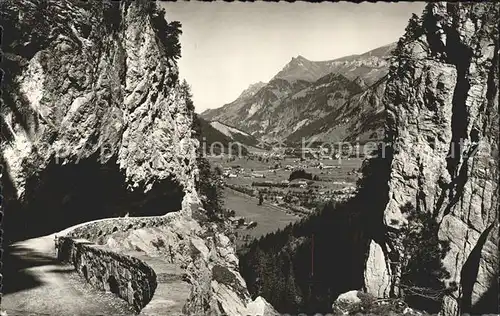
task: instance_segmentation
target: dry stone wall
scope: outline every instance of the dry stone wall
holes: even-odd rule
[[[72,263],[79,274],[96,289],[112,292],[129,303],[138,312],[147,305],[152,298],[157,285],[156,274],[154,270],[139,259],[117,253],[84,239],[73,239],[69,237],[61,237],[59,240],[58,253],[58,259],[64,261]]]

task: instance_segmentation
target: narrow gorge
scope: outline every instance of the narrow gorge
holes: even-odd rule
[[[428,3],[420,16],[411,16],[400,41],[355,55],[315,63],[299,55],[267,83],[257,82],[225,106],[196,114],[191,89],[180,73],[182,21],[171,21],[165,6],[153,1],[2,0],[0,7],[2,25],[2,87],[0,117],[0,150],[4,249],[2,310],[13,313],[82,314],[87,299],[97,301],[90,314],[105,306],[104,312],[117,312],[112,299],[120,299],[130,307],[129,315],[231,315],[274,316],[285,313],[310,315],[338,313],[338,298],[353,295],[358,303],[369,297],[386,309],[373,315],[450,315],[498,313],[499,219],[499,3]],[[275,161],[263,141],[281,137],[289,153],[302,139],[377,142],[370,159],[347,157],[345,168],[320,158],[310,163],[303,158]],[[262,226],[252,213],[245,218],[223,206],[223,188],[232,178],[240,190],[232,205],[273,218],[271,212],[280,212],[280,230],[268,222],[266,233],[249,235]],[[237,139],[246,144],[243,157],[205,157],[204,142],[232,146]],[[300,217],[289,206],[303,196],[319,194],[333,196],[310,213],[301,205]],[[71,288],[70,274],[93,290],[73,291],[59,303],[52,290]],[[284,204],[271,204],[270,188],[274,186],[288,193],[280,197]],[[335,200],[333,195],[344,189],[348,198]],[[350,314],[371,314],[366,308]],[[212,168],[215,160],[227,168]]]

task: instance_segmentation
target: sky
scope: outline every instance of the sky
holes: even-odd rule
[[[200,113],[209,108],[216,108],[233,101],[251,84],[261,81],[267,82],[287,64],[294,57],[300,55],[312,61],[328,60],[354,54],[359,54],[396,41],[403,33],[411,14],[415,13],[420,16],[425,4],[421,2],[375,3],[326,2],[320,3],[296,2],[224,2],[178,1],[176,2],[159,2],[166,10],[166,20],[171,21],[180,21],[182,25],[181,46],[181,57],[178,62],[181,79],[186,79],[191,87],[196,112]]]

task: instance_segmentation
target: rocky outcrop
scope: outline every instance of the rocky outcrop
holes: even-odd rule
[[[152,6],[145,2],[101,2],[93,4],[84,4],[74,1],[3,1],[2,6],[5,34],[10,34],[4,44],[6,73],[2,112],[2,132],[1,157],[7,172],[4,182],[7,208],[23,216],[37,218],[36,208],[45,208],[48,216],[55,219],[69,215],[64,209],[73,208],[72,216],[84,221],[94,219],[83,214],[96,216],[139,215],[146,209],[157,209],[157,215],[179,209],[189,215],[191,211],[190,204],[198,201],[194,183],[197,175],[196,160],[198,144],[192,132],[193,110],[187,95],[187,87],[179,82],[175,56],[166,46],[165,37],[171,37],[166,30],[175,31]],[[167,197],[167,191],[181,191],[178,197]],[[57,182],[73,181],[71,187]],[[64,178],[64,174],[72,174],[73,180]],[[96,203],[82,195],[93,196]],[[169,190],[159,189],[169,184]],[[170,204],[178,208],[168,210]],[[68,226],[77,223],[67,221]],[[65,227],[53,227],[54,231]]]
[[[211,223],[199,223],[194,217],[204,212],[196,187],[199,173],[197,163],[199,143],[193,129],[194,111],[187,84],[179,82],[176,60],[180,52],[178,23],[165,21],[164,14],[150,1],[95,2],[23,0],[19,1],[2,1],[0,9],[4,31],[3,43],[5,79],[1,113],[2,141],[0,147],[1,158],[6,170],[2,179],[8,216],[9,238],[18,231],[41,235],[41,227],[53,231],[78,223],[106,217],[158,215],[149,219],[115,218],[75,229],[70,237],[107,239],[110,234],[127,233],[169,225],[171,231],[185,248],[179,252],[187,259],[185,270],[191,280],[192,290],[185,310],[186,314],[211,312],[232,315],[245,308],[251,300],[239,272],[233,244],[216,229],[212,229],[215,239],[203,238]],[[239,281],[216,290],[217,279],[211,263],[217,264]],[[186,255],[192,252],[200,255]]]
[[[131,254],[147,262],[154,259],[163,261],[181,268],[185,273],[185,281],[191,285],[191,291],[187,294],[182,302],[185,314],[222,315],[244,315],[248,309],[263,308],[269,313],[274,311],[271,305],[261,299],[253,301],[248,293],[245,282],[238,272],[238,259],[234,252],[234,248],[228,237],[221,233],[214,227],[201,225],[196,221],[183,215],[179,212],[174,212],[158,218],[154,217],[114,219],[99,220],[78,226],[67,233],[67,238],[76,239],[84,239],[106,249],[111,249],[118,254],[127,255]],[[158,298],[155,293],[153,301]],[[160,310],[165,313],[170,310]]]
[[[350,310],[353,306],[360,305],[361,305],[362,301],[358,296],[358,292],[357,290],[353,290],[339,295],[332,305],[332,309],[335,314],[343,315],[344,314],[349,314],[349,308]]]
[[[244,313],[243,315],[268,316],[275,316],[279,315],[270,304],[266,302],[263,298],[259,296],[254,301],[249,304],[248,303],[247,309]]]
[[[334,315],[396,315],[417,316],[421,316],[422,313],[409,308],[402,300],[391,300],[379,299],[369,294],[356,290],[352,290],[338,296],[332,305],[332,310]]]
[[[439,224],[438,238],[450,242],[450,249],[441,263],[450,275],[445,284],[456,283],[458,288],[444,298],[442,310],[446,316],[461,313],[493,313],[498,312],[493,286],[498,278],[498,103],[499,5],[491,3],[432,3],[427,6],[421,18],[412,18],[405,34],[399,43],[389,75],[384,98],[388,117],[386,131],[388,145],[392,150],[390,172],[388,200],[382,216],[387,233],[370,252],[365,273],[366,288],[376,295],[389,296],[386,289],[389,285],[394,296],[398,293],[399,270],[397,264],[392,271],[386,267],[405,250],[398,247],[398,232],[408,221],[402,208],[409,205],[420,213],[431,212]],[[392,281],[387,282],[388,272]],[[489,294],[489,303],[484,301]]]
[[[366,269],[364,273],[364,280],[366,291],[377,297],[389,297],[390,295],[391,280],[390,265],[386,262],[384,252],[381,246],[372,240],[370,243],[368,258],[366,264]]]

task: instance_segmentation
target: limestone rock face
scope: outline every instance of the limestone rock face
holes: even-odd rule
[[[378,245],[375,241],[371,240],[370,245],[368,259],[366,266],[365,277],[364,281],[366,286],[366,291],[377,297],[390,297],[390,288],[391,282],[390,269],[385,259],[384,253],[380,245]]]
[[[31,33],[18,40],[28,42],[11,45],[6,62],[13,67],[5,76],[10,81],[8,107],[2,110],[2,126],[11,133],[9,139],[2,143],[2,153],[18,197],[24,198],[26,179],[32,174],[45,168],[53,158],[62,164],[77,163],[81,160],[97,155],[102,163],[114,157],[126,176],[127,183],[132,187],[142,185],[147,191],[157,181],[173,175],[188,192],[193,191],[197,142],[192,136],[192,110],[188,108],[185,96],[177,79],[178,70],[173,56],[168,56],[159,40],[147,5],[124,2],[120,7],[107,3],[83,6],[71,1],[49,2],[27,1],[5,1],[6,15],[18,9],[21,13],[17,19],[10,15],[13,29],[20,31],[31,28]],[[41,13],[51,18],[45,23],[33,21]],[[47,36],[43,42],[36,42],[36,37]],[[12,71],[15,63],[18,72]],[[29,46],[31,50],[27,52],[23,49]]]
[[[384,98],[387,112],[386,137],[392,152],[389,183],[388,202],[383,213],[383,221],[386,228],[395,234],[387,234],[384,244],[371,247],[365,275],[366,288],[376,295],[388,296],[388,292],[379,290],[381,284],[386,284],[387,268],[381,261],[389,262],[389,252],[395,251],[397,231],[408,221],[400,209],[409,204],[419,212],[431,212],[440,224],[439,238],[450,242],[450,249],[442,263],[451,275],[447,283],[456,282],[459,289],[444,298],[443,311],[446,315],[468,312],[495,312],[490,305],[480,305],[492,292],[498,276],[498,103],[499,5],[491,3],[431,3],[426,8],[420,20],[409,27],[396,52],[396,56],[390,71]],[[392,290],[397,292],[397,284],[392,282]],[[397,272],[392,272],[392,278],[397,277]],[[382,255],[378,248],[386,249]]]
[[[261,298],[252,301],[246,287],[246,283],[238,271],[238,259],[234,252],[234,248],[228,237],[209,227],[201,225],[196,221],[176,213],[170,213],[163,217],[164,221],[161,225],[151,227],[147,224],[141,227],[143,222],[139,222],[135,225],[125,224],[112,233],[110,228],[120,226],[115,220],[107,220],[96,223],[95,228],[91,227],[83,231],[74,230],[71,235],[76,236],[82,235],[86,236],[92,241],[121,253],[131,255],[146,261],[158,261],[181,268],[185,274],[184,281],[191,285],[190,291],[183,293],[177,292],[176,296],[186,313],[191,315],[259,315],[252,312],[264,310],[267,315],[274,315],[275,311],[271,305]],[[109,233],[106,235],[97,234],[98,230]],[[160,294],[155,294],[154,299],[158,298]],[[170,310],[162,310],[163,314]],[[134,226],[127,230],[128,226]],[[172,299],[167,297],[163,299]]]
[[[162,186],[165,179],[174,182],[182,191],[181,200],[175,214],[175,227],[160,233],[186,247],[176,255],[184,259],[189,251],[199,254],[185,262],[192,288],[186,308],[186,314],[206,311],[207,306],[230,315],[237,315],[251,300],[245,284],[238,271],[238,261],[232,244],[225,235],[218,233],[211,239],[202,238],[205,228],[193,218],[193,212],[198,212],[201,204],[196,187],[198,176],[197,155],[199,143],[193,130],[194,110],[185,84],[179,82],[175,50],[178,45],[172,39],[175,29],[150,1],[98,1],[89,3],[80,1],[7,0],[0,4],[4,33],[3,42],[5,79],[0,116],[1,129],[0,157],[6,169],[2,178],[9,207],[21,211],[36,198],[56,203],[62,212],[48,215],[48,223],[59,220],[63,224],[71,225],[60,218],[76,212],[68,203],[74,206],[94,200],[92,207],[112,208],[121,200],[123,191],[136,192],[122,206],[134,205],[139,210],[157,208],[157,216],[167,213],[168,198],[160,203],[144,204],[152,192],[163,194],[173,188]],[[103,181],[115,186],[102,186],[102,196],[82,196],[77,194],[88,187],[99,186]],[[135,230],[132,219],[122,218],[128,225],[110,224],[109,232],[100,226],[95,227],[99,234],[113,232],[120,227]],[[49,181],[69,171],[76,171],[76,177],[56,183]],[[49,214],[51,207],[41,207],[33,201],[31,214]],[[233,283],[226,285],[218,281],[217,274],[232,275]],[[97,176],[82,184],[82,179],[97,170]],[[98,199],[118,196],[106,206]],[[153,248],[142,245],[145,252],[155,253]],[[167,219],[160,219],[157,226],[162,226]],[[117,214],[97,214],[103,217]],[[94,211],[87,207],[83,212]],[[112,174],[115,180],[108,182]]]

